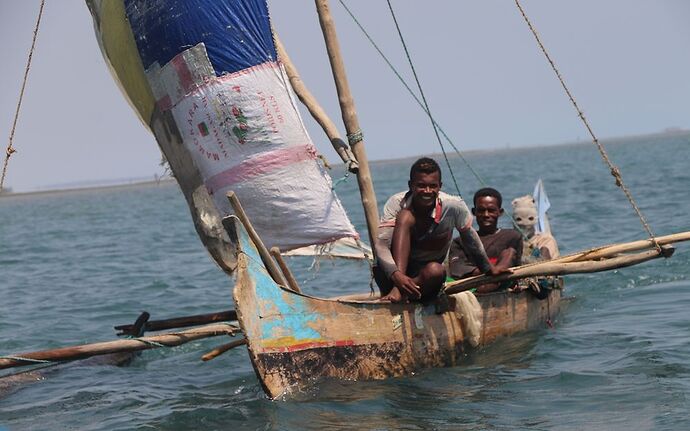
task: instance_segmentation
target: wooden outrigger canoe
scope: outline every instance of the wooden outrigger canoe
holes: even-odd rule
[[[266,393],[272,398],[288,394],[324,378],[351,380],[379,379],[410,374],[424,368],[453,366],[461,364],[466,351],[473,348],[465,322],[453,296],[427,304],[393,304],[385,302],[317,298],[285,288],[275,282],[262,262],[260,254],[241,222],[234,217],[227,225],[238,246],[238,270],[234,296],[240,325],[247,339],[250,357],[257,375]],[[528,292],[517,293],[499,292],[476,296],[481,307],[479,346],[490,343],[498,338],[546,325],[558,314],[561,291],[554,288],[543,301]]]

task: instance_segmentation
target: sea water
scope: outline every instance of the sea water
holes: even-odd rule
[[[468,356],[463,366],[421,371],[412,376],[371,382],[327,382],[292,399],[272,401],[265,397],[243,346],[206,363],[199,356],[228,340],[222,337],[197,341],[175,348],[144,351],[128,366],[98,365],[78,362],[23,377],[19,384],[0,383],[0,430],[54,430],[319,429],[457,429],[630,430],[689,429],[690,419],[690,243],[680,243],[673,257],[605,273],[567,276],[568,302],[553,326],[503,340]],[[157,319],[232,309],[232,280],[214,265],[196,236],[184,198],[174,183],[147,186],[1,197],[0,202],[0,355],[115,339],[113,325],[131,323],[143,309]],[[542,177],[552,205],[550,213],[553,230],[564,254],[599,245],[646,238],[642,225],[592,144],[583,144],[474,153],[465,156],[484,181],[477,180],[460,158],[450,157],[461,194],[468,200],[483,183],[500,189],[507,209],[513,197],[531,193],[536,180]],[[626,139],[607,143],[607,149],[656,235],[690,230],[690,135]],[[368,264],[294,257],[288,261],[304,290],[319,297],[369,291]],[[389,194],[405,190],[410,160],[373,163],[372,170],[380,207]],[[355,180],[351,177],[336,188],[358,229],[365,233]],[[443,163],[445,191],[456,192],[455,185]],[[344,175],[337,167],[331,174],[336,180]]]

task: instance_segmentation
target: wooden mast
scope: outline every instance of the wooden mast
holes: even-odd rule
[[[335,25],[330,13],[329,0],[315,0],[317,10],[338,94],[342,117],[344,122],[350,146],[359,164],[359,170],[357,178],[369,234],[369,238],[372,250],[375,254],[375,241],[378,231],[378,210],[367,158],[353,99],[350,91],[335,29]]]

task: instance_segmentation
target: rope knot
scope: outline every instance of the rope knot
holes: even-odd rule
[[[611,168],[611,175],[615,178],[615,182],[617,187],[621,187],[622,185],[622,180],[620,171],[616,166],[612,165]]]
[[[322,154],[318,154],[316,158],[320,159],[324,167],[324,168],[329,170],[332,169],[326,158]]]
[[[7,148],[6,153],[7,157],[9,158],[12,154],[17,152],[17,150],[10,146],[10,147]]]

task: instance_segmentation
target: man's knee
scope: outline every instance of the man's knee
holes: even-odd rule
[[[446,271],[443,265],[437,262],[429,262],[424,268],[422,272],[425,279],[430,280],[435,280],[439,279],[441,280],[445,280]]]

